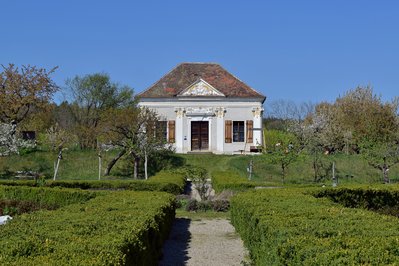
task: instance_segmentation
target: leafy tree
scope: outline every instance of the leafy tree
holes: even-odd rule
[[[74,143],[73,138],[73,136],[67,131],[59,127],[58,124],[54,124],[56,125],[52,126],[46,130],[45,139],[46,144],[50,146],[50,148],[53,152],[57,152],[57,158],[55,162],[55,166],[53,180],[56,180],[59,168],[60,163],[63,158],[63,151],[65,150]]]
[[[286,172],[290,164],[298,159],[301,148],[298,144],[298,142],[294,134],[275,130],[271,130],[264,133],[266,134],[265,138],[268,142],[267,144],[267,148],[264,154],[264,157],[266,161],[274,164],[278,164],[281,168],[282,181],[284,184],[285,180]]]
[[[130,106],[133,102],[133,90],[127,86],[120,86],[119,84],[111,82],[109,75],[102,73],[95,73],[97,74],[87,75],[82,77],[77,76],[72,79],[68,79],[66,83],[73,95],[73,101],[72,110],[77,124],[76,131],[79,138],[81,148],[95,148],[97,145],[97,138],[101,130],[99,128],[100,121],[102,114],[111,108],[120,108]]]
[[[56,69],[55,67],[49,71],[45,69],[29,65],[19,68],[12,64],[7,65],[9,66],[2,66],[3,70],[0,74],[0,122],[8,124],[14,123],[17,125],[24,120],[33,112],[47,107],[53,95],[58,89],[56,85],[53,81],[50,76]]]
[[[364,159],[366,159],[369,165],[382,172],[383,181],[388,184],[390,181],[388,173],[390,168],[395,164],[399,163],[399,147],[398,143],[394,141],[392,142],[379,142],[364,140],[361,144],[361,153]]]
[[[383,102],[380,97],[374,94],[372,88],[368,86],[366,87],[359,87],[353,90],[348,91],[344,96],[340,97],[332,104],[326,103],[322,103],[316,106],[316,112],[308,119],[313,120],[318,120],[322,119],[326,122],[322,133],[323,135],[324,145],[332,150],[346,150],[349,154],[349,147],[357,153],[359,144],[365,139],[375,142],[388,142],[393,140],[399,129],[397,113],[399,100],[395,99],[390,102]]]
[[[165,148],[165,142],[164,135],[156,125],[159,118],[155,112],[147,108],[139,108],[133,105],[125,108],[119,108],[109,109],[107,113],[104,114],[102,125],[103,130],[102,137],[105,142],[108,142],[120,148],[120,153],[107,165],[106,175],[110,173],[111,169],[120,158],[125,155],[133,157],[134,167],[134,178],[138,178],[140,160],[144,158],[145,164],[150,155]]]

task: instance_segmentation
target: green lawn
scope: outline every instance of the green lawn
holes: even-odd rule
[[[63,158],[60,162],[59,170],[57,178],[62,179],[74,180],[75,179],[98,179],[98,158],[96,150],[68,150],[63,152]],[[57,153],[45,151],[37,151],[22,155],[14,155],[7,157],[0,157],[0,174],[4,174],[5,171],[9,171],[13,172],[20,171],[38,171],[45,174],[46,178],[53,178],[54,166],[57,159]],[[116,152],[114,150],[103,154],[102,172],[104,172],[107,162],[112,159]],[[115,167],[115,173],[119,173],[121,170],[121,163]]]
[[[223,155],[197,155],[180,155],[185,159],[188,164],[205,167],[210,172],[227,170],[234,171],[244,177],[248,177],[247,168],[251,160],[253,161],[253,181],[263,181],[281,183],[281,168],[277,165],[268,163],[264,155],[260,156],[242,155],[235,155],[231,156]],[[326,155],[323,159],[330,162],[335,161],[336,167],[336,173],[339,183],[343,184],[354,183],[382,183],[381,173],[367,164],[359,155],[350,155],[338,154],[336,155]],[[314,184],[314,177],[311,158],[304,156],[295,162],[289,165],[285,182],[288,184]],[[389,174],[392,182],[399,182],[399,165],[396,165],[390,169]],[[331,184],[331,179],[330,178],[320,181],[320,183]]]
[[[176,156],[189,165],[201,166],[207,169],[211,173],[217,171],[223,171],[227,170],[236,172],[243,177],[248,177],[247,168],[251,160],[253,160],[253,180],[281,183],[281,171],[279,166],[268,163],[264,155],[260,156],[244,155],[233,155],[191,154],[189,155],[180,155]],[[98,158],[96,150],[68,150],[64,152],[60,165],[58,179],[64,180],[91,179],[93,180],[98,179]],[[375,169],[371,167],[359,155],[349,155],[339,154],[335,155],[324,156],[324,160],[335,161],[337,174],[340,183],[381,183],[381,173]],[[57,156],[56,152],[39,151],[34,152],[22,155],[15,155],[8,157],[0,157],[0,176],[9,171],[15,172],[25,170],[31,170],[43,172],[47,178],[52,178],[54,170],[54,166]],[[300,159],[289,166],[287,171],[286,184],[314,184],[314,181],[311,158],[305,156]],[[126,174],[128,168],[133,166],[127,164],[127,162],[122,161],[117,163],[111,174],[111,178],[129,178]],[[390,169],[390,177],[393,182],[399,182],[399,164]],[[117,151],[110,151],[103,154],[103,172],[108,161],[112,159]],[[330,178],[321,182],[327,185],[331,184]]]

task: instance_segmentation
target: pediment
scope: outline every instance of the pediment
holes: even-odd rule
[[[220,96],[225,97],[225,95],[216,89],[208,83],[202,79],[199,79],[199,80],[192,84],[181,92],[178,96]]]

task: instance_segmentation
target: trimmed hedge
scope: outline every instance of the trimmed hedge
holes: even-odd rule
[[[69,204],[85,202],[95,197],[96,193],[87,191],[75,190],[59,188],[54,189],[50,188],[40,188],[17,186],[0,186],[0,199],[15,200],[32,201],[40,205],[44,205],[51,206],[56,208],[69,205]]]
[[[54,211],[40,211],[25,215],[18,216],[11,221],[0,227],[0,265],[156,265],[161,252],[162,243],[167,237],[173,221],[175,212],[175,205],[174,196],[164,192],[152,192],[114,191],[102,194],[84,203],[69,205]]]
[[[328,198],[334,202],[342,204],[346,207],[355,208],[362,208],[382,213],[399,216],[399,190],[394,190],[390,187],[385,186],[384,188],[345,187],[338,188],[334,189],[327,189],[319,191],[313,193],[314,196],[319,198],[324,197]]]
[[[244,191],[250,189],[261,186],[265,186],[270,185],[270,184],[259,182],[250,181],[245,178],[241,177],[238,173],[231,171],[219,171],[217,172],[213,172],[212,175],[212,186],[215,190],[216,192],[220,192],[224,190],[240,191]]]
[[[162,171],[148,180],[65,180],[47,181],[43,186],[50,187],[62,187],[69,188],[92,189],[126,190],[141,191],[159,191],[168,192],[174,194],[182,194],[185,184],[184,174],[168,171]],[[0,185],[15,186],[29,186],[33,187],[38,186],[37,182],[30,180],[29,181],[25,180],[12,181],[8,180],[0,180]]]
[[[267,189],[240,193],[233,197],[230,210],[232,223],[241,236],[250,253],[252,259],[256,265],[378,265],[399,264],[399,226],[397,218],[379,214],[362,209],[346,208],[325,198],[317,198],[310,194],[318,192],[304,189],[294,189]]]

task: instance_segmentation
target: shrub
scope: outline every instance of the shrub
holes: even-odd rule
[[[185,208],[186,211],[197,211],[198,209],[198,201],[194,199],[192,199],[188,201]]]
[[[255,187],[264,185],[264,184],[257,182],[249,181],[245,178],[242,177],[235,172],[231,171],[224,171],[222,172],[216,172],[212,173],[212,185],[215,191],[218,192],[222,192],[223,190],[242,191],[255,188]]]
[[[250,256],[256,265],[386,265],[399,263],[399,233],[397,229],[397,218],[378,214],[361,209],[346,208],[325,198],[315,198],[312,194],[318,192],[304,189],[295,189],[267,189],[240,193],[234,196],[231,202],[231,220],[250,252]]]
[[[160,255],[162,243],[167,237],[173,221],[175,208],[173,195],[160,192],[143,192],[121,191],[114,192],[101,193],[96,197],[84,203],[72,204],[53,211],[41,211],[15,218],[10,222],[0,227],[0,233],[2,237],[0,241],[0,265],[155,265]]]
[[[33,187],[13,186],[0,186],[0,199],[15,200],[29,201],[37,203],[41,206],[47,206],[50,208],[56,208],[69,205],[70,204],[84,202],[89,200],[93,198],[97,195],[95,192],[76,190],[61,188],[51,189],[53,188],[37,188]]]
[[[39,183],[35,181],[21,181],[1,180],[0,185],[17,186],[30,186],[35,187],[35,186],[58,187],[70,188],[91,189],[96,189],[119,190],[121,189],[139,191],[159,191],[168,192],[174,194],[181,194],[184,190],[185,182],[184,175],[180,173],[169,171],[163,171],[147,180],[72,180],[60,180],[43,182]]]
[[[230,206],[230,202],[227,200],[215,200],[211,202],[212,208],[214,211],[219,212],[225,212],[229,210]]]
[[[320,191],[314,192],[314,196],[319,198],[324,197],[350,208],[362,208],[381,213],[399,216],[399,191],[395,190],[382,189],[375,188],[353,187],[355,188],[341,187],[343,188],[329,189],[325,189]]]
[[[189,200],[190,200],[190,196],[189,195],[181,194],[176,196],[176,208],[181,208],[185,209]]]

